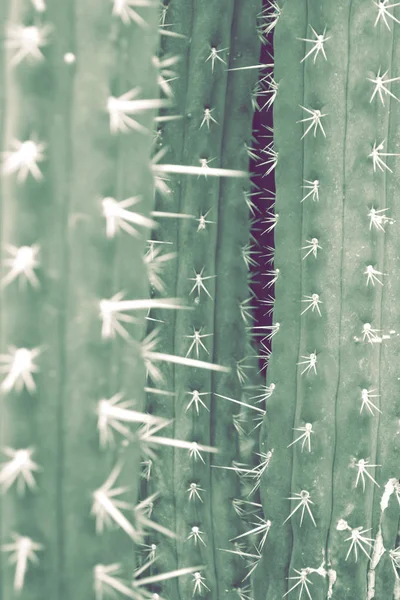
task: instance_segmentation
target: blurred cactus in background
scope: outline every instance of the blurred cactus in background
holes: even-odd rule
[[[272,349],[267,376],[268,388],[274,385],[261,431],[260,452],[273,454],[260,486],[264,516],[272,523],[255,578],[255,599],[266,600],[281,598],[393,600],[400,598],[399,481],[400,415],[398,361],[400,347],[398,302],[400,278],[398,225],[400,221],[398,190],[400,169],[398,135],[400,90],[399,86],[399,5],[386,1],[358,0],[334,2],[315,0],[270,2],[270,21],[274,26],[274,78],[277,88],[273,112],[273,142],[276,194],[273,214],[275,288]]]

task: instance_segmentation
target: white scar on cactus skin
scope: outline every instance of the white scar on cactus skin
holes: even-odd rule
[[[176,309],[193,310],[177,298],[161,298],[129,300],[122,300],[124,293],[120,291],[109,300],[103,299],[99,302],[100,311],[100,315],[102,322],[102,339],[114,338],[117,333],[126,340],[130,340],[130,335],[121,324],[120,321],[127,323],[133,323],[137,320],[130,315],[122,314],[127,311],[148,310],[153,308],[178,310]]]
[[[98,422],[97,423],[100,439],[100,447],[115,446],[113,431],[120,433],[126,439],[132,439],[132,433],[125,423],[146,423],[150,424],[161,423],[168,423],[165,419],[133,410],[129,408],[132,404],[131,400],[122,401],[123,395],[121,392],[108,399],[103,399],[99,400],[97,407]]]
[[[115,237],[119,230],[122,229],[126,232],[135,237],[141,237],[137,231],[131,224],[138,225],[142,227],[152,229],[156,228],[158,224],[152,220],[139,213],[126,210],[130,207],[141,201],[141,197],[133,197],[118,201],[111,197],[102,198],[102,207],[103,215],[106,220],[106,235],[109,239]]]
[[[116,499],[116,497],[127,491],[129,487],[120,487],[112,488],[122,469],[122,464],[117,464],[113,469],[104,484],[93,493],[93,502],[91,514],[95,516],[96,522],[96,533],[100,534],[104,532],[105,526],[110,526],[113,522],[118,526],[135,542],[141,542],[141,537],[139,533],[127,519],[123,514],[120,509],[125,509],[130,511],[134,510],[134,506],[127,502]]]
[[[374,549],[368,573],[368,589],[367,600],[373,600],[375,597],[375,586],[376,568],[385,552],[387,551],[383,544],[383,539],[381,525],[385,510],[388,508],[391,496],[396,492],[396,487],[399,481],[395,478],[390,478],[384,486],[384,491],[381,498],[380,505],[381,512],[379,528],[374,543]],[[389,550],[388,554],[391,561],[396,580],[399,581],[400,579],[399,575],[397,571],[400,567],[400,547]]]
[[[365,529],[361,526],[355,528],[351,528],[348,524],[346,520],[340,519],[337,524],[336,530],[341,531],[350,531],[351,535],[345,539],[346,542],[351,541],[350,546],[345,559],[347,561],[349,557],[352,550],[354,551],[355,562],[359,561],[358,560],[358,548],[371,560],[371,556],[367,553],[366,547],[373,548],[372,544],[371,544],[374,540],[363,535],[371,530],[371,528]]]
[[[305,61],[310,56],[314,55],[313,60],[314,65],[317,58],[320,53],[322,54],[325,60],[328,60],[325,52],[324,43],[331,38],[330,36],[326,37],[326,25],[322,34],[318,34],[310,24],[310,26],[312,31],[316,39],[302,38],[297,38],[298,40],[307,42],[313,44],[311,48],[300,62],[301,63]]]
[[[5,44],[4,42],[5,47],[15,51],[15,53],[10,62],[11,68],[16,66],[25,60],[32,63],[41,62],[44,58],[41,48],[45,46],[49,43],[49,36],[53,29],[49,24],[42,27],[17,25],[11,25],[7,28]]]
[[[1,389],[8,392],[14,389],[18,392],[22,391],[24,385],[30,393],[36,392],[36,385],[32,375],[38,372],[39,368],[33,361],[37,358],[42,351],[40,348],[26,349],[28,348],[17,348],[11,345],[8,355],[0,354],[0,362],[5,364],[0,367],[0,372],[7,373],[6,377],[1,385]]]
[[[374,142],[373,150],[368,156],[368,158],[372,158],[374,174],[378,169],[383,172],[387,170],[391,173],[393,172],[381,157],[394,156],[400,156],[400,154],[392,153],[386,153],[382,152],[386,140],[384,140],[378,145]]]
[[[400,5],[400,3],[396,3],[388,4],[389,0],[380,0],[377,2],[374,0],[373,2],[378,9],[378,14],[374,23],[374,27],[382,20],[386,26],[389,31],[390,29],[388,18],[395,22],[400,24],[400,21],[395,18],[393,14],[388,9],[394,8]]]
[[[319,109],[309,109],[301,105],[298,105],[311,116],[295,122],[298,123],[306,123],[311,121],[308,127],[301,137],[302,140],[310,131],[313,127],[313,136],[316,137],[318,127],[321,131],[325,138],[326,134],[321,121],[322,118],[328,116],[327,114],[323,114]]]
[[[5,552],[10,552],[12,553],[9,558],[9,562],[16,565],[15,566],[14,584],[13,585],[15,592],[21,592],[24,586],[27,571],[29,562],[36,564],[38,563],[38,558],[35,553],[44,549],[43,545],[33,541],[32,539],[26,536],[22,536],[16,533],[12,533],[11,536],[15,542],[2,545],[1,550]]]
[[[43,176],[39,168],[37,163],[44,161],[45,157],[44,151],[48,145],[44,143],[36,142],[34,138],[23,141],[15,140],[10,143],[13,150],[2,152],[3,161],[2,168],[2,173],[6,175],[16,173],[18,183],[24,183],[30,173],[36,181],[42,180]]]
[[[135,115],[144,111],[168,107],[171,105],[170,100],[156,99],[144,99],[138,100],[134,98],[141,92],[141,88],[135,88],[117,97],[110,96],[107,101],[107,109],[110,119],[110,130],[113,134],[119,132],[127,133],[130,129],[147,135],[148,129],[140,124],[129,115]]]
[[[133,22],[143,28],[149,27],[144,19],[138,13],[134,8],[145,7],[154,7],[159,5],[158,2],[151,0],[112,0],[113,4],[112,14],[115,16],[120,18],[124,25],[128,25]]]
[[[33,448],[17,449],[7,447],[3,449],[3,453],[11,459],[7,462],[2,464],[0,472],[0,484],[2,488],[2,493],[5,493],[15,482],[17,493],[21,496],[25,493],[26,489],[34,490],[37,486],[33,473],[41,470],[37,463],[32,460]]]
[[[392,494],[397,492],[398,484],[399,486],[398,479],[394,478],[390,478],[385,485],[380,504],[381,511],[382,515],[387,508],[389,504],[390,498]],[[400,505],[400,499],[397,495],[399,502]]]
[[[12,258],[3,259],[3,264],[10,269],[6,276],[1,280],[1,286],[5,287],[18,278],[22,288],[24,289],[27,282],[31,284],[36,289],[40,287],[40,283],[34,271],[39,266],[38,255],[40,249],[39,245],[25,246],[18,247],[6,243],[5,248]]]

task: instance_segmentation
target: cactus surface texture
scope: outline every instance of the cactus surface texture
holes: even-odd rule
[[[399,309],[400,262],[399,245],[400,204],[399,100],[400,14],[398,4],[383,1],[355,0],[334,2],[315,0],[288,0],[270,5],[277,18],[274,34],[274,78],[279,86],[273,108],[276,194],[274,235],[276,280],[273,322],[280,327],[273,339],[266,383],[276,386],[267,403],[259,451],[273,454],[260,486],[264,515],[272,523],[255,577],[255,599],[274,600],[281,598],[388,600],[399,599],[400,416],[398,359],[400,350]]]

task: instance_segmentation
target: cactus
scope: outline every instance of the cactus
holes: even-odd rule
[[[398,32],[400,17],[396,3],[357,0],[333,3],[317,0],[270,2],[270,23],[274,30],[274,77],[278,87],[273,109],[276,195],[275,210],[275,269],[279,274],[275,282],[274,323],[278,329],[273,338],[266,383],[274,386],[261,432],[260,451],[273,453],[260,485],[265,518],[272,523],[255,576],[255,599],[269,600],[281,598],[392,600],[399,597],[399,415],[397,358],[399,354],[398,313],[398,225],[400,217],[397,189],[399,173],[398,130],[399,109]]]
[[[3,39],[1,113],[2,159],[1,200],[1,454],[1,598],[100,598],[116,592],[135,599],[145,597],[145,581],[132,578],[135,548],[148,524],[137,504],[143,440],[130,424],[160,424],[160,420],[144,413],[145,359],[142,343],[148,309],[160,303],[149,299],[149,285],[143,257],[148,228],[153,226],[153,176],[150,160],[153,121],[156,109],[165,104],[158,96],[156,72],[151,60],[158,41],[158,4],[150,0],[76,3],[12,0],[1,4],[1,18]],[[116,445],[115,432],[122,432],[130,443]],[[166,298],[161,305],[176,310],[180,302]]]
[[[172,0],[162,11],[162,30],[160,51],[155,61],[163,77],[163,65],[171,65],[169,88],[164,85],[164,94],[175,99],[175,106],[160,112],[155,140],[155,165],[168,175],[156,198],[156,211],[162,224],[155,230],[148,253],[150,274],[160,265],[162,282],[155,280],[155,294],[186,298],[194,309],[169,316],[161,310],[153,315],[160,323],[149,327],[158,338],[160,352],[230,367],[230,372],[190,369],[178,364],[161,367],[158,380],[153,379],[147,405],[150,412],[172,421],[166,429],[171,447],[163,447],[150,463],[145,461],[143,498],[157,494],[152,509],[153,520],[177,534],[176,538],[155,533],[147,539],[145,550],[155,559],[154,573],[201,563],[205,567],[189,581],[183,578],[162,584],[154,590],[164,598],[203,596],[215,599],[245,597],[250,584],[249,569],[236,547],[247,539],[234,540],[247,533],[240,515],[249,511],[238,508],[246,497],[235,465],[240,458],[250,458],[260,431],[252,421],[253,435],[245,438],[243,428],[250,430],[246,410],[261,418],[265,411],[251,400],[251,386],[258,383],[250,342],[251,332],[249,270],[254,251],[249,238],[251,197],[250,182],[239,175],[248,173],[253,119],[252,91],[258,79],[260,44],[257,34],[257,17],[261,8],[259,1],[206,0],[194,3]],[[200,443],[209,452],[190,455],[177,445],[185,441]],[[165,218],[168,212],[176,218]]]

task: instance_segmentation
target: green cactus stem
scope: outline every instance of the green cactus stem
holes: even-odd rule
[[[395,300],[398,284],[397,191],[399,163],[396,139],[399,91],[396,72],[398,9],[385,2],[330,2],[286,0],[280,4],[274,36],[276,96],[274,107],[274,150],[279,154],[276,167],[275,240],[275,268],[280,270],[275,286],[274,323],[280,327],[273,339],[267,382],[276,386],[267,403],[260,450],[274,452],[260,485],[265,518],[272,522],[256,577],[257,599],[295,598],[308,597],[313,600],[364,598],[380,600],[398,598],[397,536],[399,516],[399,404],[397,400],[398,379],[395,365],[399,350],[397,327],[399,316]]]

